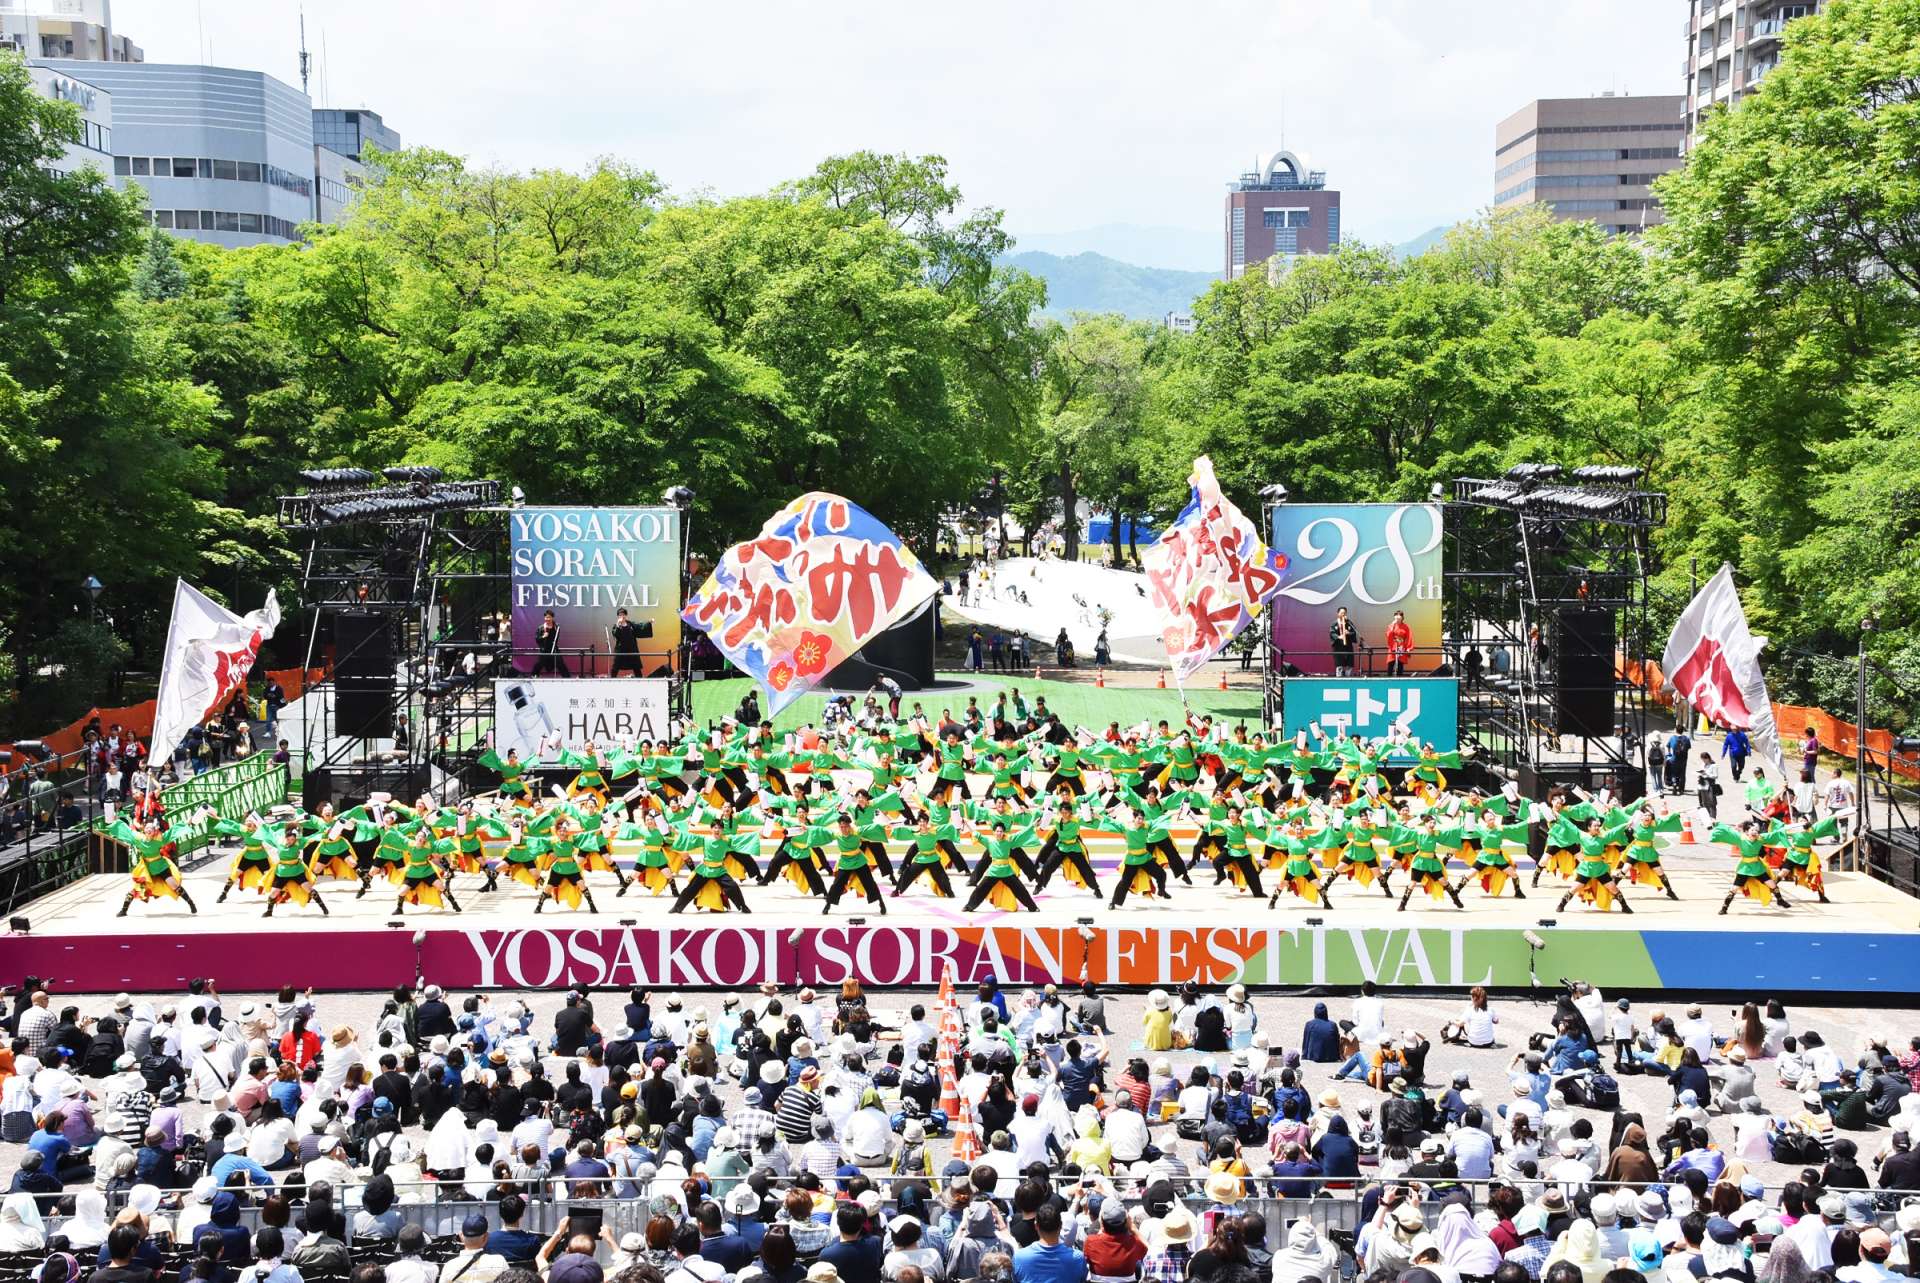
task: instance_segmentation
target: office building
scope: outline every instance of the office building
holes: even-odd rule
[[[1164,328],[1169,331],[1182,334],[1190,334],[1196,331],[1196,323],[1194,317],[1189,313],[1170,311],[1164,314]]]
[[[1588,219],[1610,232],[1634,232],[1664,220],[1650,186],[1657,177],[1680,166],[1685,100],[1679,96],[1602,96],[1536,100],[1500,123],[1495,130],[1493,205],[1497,211],[1546,204],[1558,219]]]
[[[1780,0],[1686,0],[1688,15],[1686,26],[1687,53],[1684,62],[1686,145],[1690,148],[1697,139],[1704,120],[1716,105],[1732,105],[1751,92],[1780,59],[1784,29],[1792,21],[1820,12],[1825,0],[1803,0],[1789,4]]]
[[[316,108],[311,112],[314,144],[356,161],[363,160],[363,146],[370,144],[384,152],[398,151],[402,145],[400,135],[385,124],[379,113],[366,109]]]
[[[140,62],[145,58],[141,48],[113,32],[110,0],[0,0],[0,49],[10,49],[29,59],[68,59],[97,62]]]
[[[1230,280],[1242,276],[1249,267],[1277,257],[1283,261],[1302,254],[1328,253],[1338,248],[1340,236],[1340,192],[1327,190],[1325,171],[1312,170],[1293,152],[1281,150],[1261,170],[1249,171],[1230,183],[1225,208],[1225,277]]]
[[[29,77],[38,92],[45,97],[72,104],[80,114],[80,132],[68,144],[65,155],[54,167],[62,172],[72,172],[84,166],[92,165],[107,175],[113,174],[112,129],[112,95],[97,86],[47,67],[29,66]]]
[[[50,60],[41,66],[72,76],[89,76],[113,98],[113,171],[121,183],[144,189],[155,224],[195,239],[231,246],[289,242],[297,239],[299,225],[314,218],[314,159],[309,102],[305,95],[265,73],[218,67],[147,63],[96,63]]]

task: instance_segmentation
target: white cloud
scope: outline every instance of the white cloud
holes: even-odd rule
[[[748,0],[733,4],[583,0],[548,6],[482,0],[316,0],[307,5],[308,42],[319,63],[314,99],[378,109],[405,138],[509,167],[572,166],[612,153],[655,169],[676,191],[753,192],[808,171],[821,156],[859,147],[945,154],[969,199],[1003,207],[1014,229],[1062,230],[1114,223],[1217,229],[1225,181],[1282,143],[1307,153],[1341,191],[1349,236],[1397,241],[1490,201],[1494,123],[1536,96],[1679,92],[1685,0],[1107,0],[978,0],[946,5],[874,0]],[[114,0],[114,22],[156,61],[201,61],[203,30],[209,62],[262,69],[298,84],[295,0]]]

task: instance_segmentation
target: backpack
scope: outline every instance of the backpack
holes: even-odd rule
[[[1827,1156],[1826,1146],[1817,1138],[1796,1130],[1789,1130],[1775,1133],[1770,1139],[1771,1156],[1774,1162],[1805,1165],[1824,1162]]]
[[[1590,1076],[1587,1085],[1587,1091],[1589,1098],[1589,1107],[1609,1111],[1619,1108],[1620,1102],[1620,1089],[1617,1080],[1609,1074],[1602,1072],[1596,1072]]]

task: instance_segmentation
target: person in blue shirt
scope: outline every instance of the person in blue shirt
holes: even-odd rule
[[[1355,1178],[1359,1172],[1359,1147],[1351,1137],[1345,1116],[1335,1114],[1328,1122],[1327,1131],[1312,1145],[1311,1154],[1319,1165],[1323,1175],[1330,1178]]]
[[[835,1266],[841,1283],[881,1283],[881,1267],[884,1257],[884,1246],[879,1235],[866,1233],[867,1215],[859,1205],[843,1204],[835,1214],[835,1224],[839,1237],[820,1252],[818,1259]]]
[[[982,1003],[991,1003],[997,1011],[1000,1019],[1004,1024],[1009,1018],[1009,1008],[1003,993],[999,990],[996,978],[989,977],[979,982],[977,1000]]]
[[[1708,1134],[1703,1128],[1693,1128],[1690,1132],[1688,1149],[1664,1170],[1663,1179],[1670,1181],[1678,1180],[1687,1170],[1697,1170],[1706,1175],[1709,1186],[1718,1181],[1726,1166],[1726,1160],[1723,1154],[1711,1148]]]
[[[1058,1077],[1068,1110],[1075,1110],[1094,1101],[1094,1087],[1105,1053],[1096,1059],[1084,1057],[1082,1046],[1078,1039],[1070,1039],[1066,1045],[1066,1058],[1059,1067]]]
[[[1084,1254],[1070,1244],[1062,1242],[1062,1219],[1058,1208],[1048,1202],[1035,1211],[1034,1222],[1037,1240],[1017,1250],[1013,1257],[1014,1283],[1086,1283],[1089,1269]]]
[[[737,1274],[753,1261],[755,1254],[745,1239],[725,1223],[719,1206],[710,1201],[701,1205],[696,1216],[701,1236],[699,1256],[723,1267],[729,1275]]]
[[[1317,1191],[1316,1182],[1304,1179],[1291,1179],[1317,1176],[1321,1174],[1320,1165],[1309,1158],[1298,1143],[1289,1143],[1281,1160],[1273,1163],[1271,1168],[1273,1197],[1282,1198],[1312,1198]]]
[[[1300,1055],[1302,1060],[1315,1063],[1334,1063],[1340,1060],[1338,1027],[1329,1019],[1327,1005],[1323,1002],[1316,1002],[1312,1017],[1303,1027]]]
[[[266,1169],[249,1158],[245,1150],[228,1150],[208,1169],[217,1186],[226,1187],[233,1172],[244,1172],[250,1185],[272,1188],[274,1181]]]
[[[525,1213],[527,1205],[525,1197],[517,1193],[507,1195],[500,1200],[499,1207],[502,1227],[487,1234],[485,1253],[501,1256],[511,1265],[523,1265],[534,1262],[546,1236],[521,1229],[519,1223]]]
[[[1748,734],[1744,729],[1735,728],[1728,731],[1723,738],[1722,757],[1729,763],[1734,782],[1740,782],[1752,751],[1752,744]]]
[[[29,1148],[41,1155],[43,1169],[49,1173],[57,1176],[72,1147],[61,1132],[65,1121],[65,1113],[56,1109],[46,1116],[42,1128],[31,1136],[28,1142]]]

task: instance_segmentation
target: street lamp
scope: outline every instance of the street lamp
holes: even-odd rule
[[[81,586],[88,597],[89,603],[89,621],[90,627],[95,625],[96,605],[98,597],[104,590],[104,586],[98,578],[90,574],[83,582]]]

